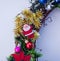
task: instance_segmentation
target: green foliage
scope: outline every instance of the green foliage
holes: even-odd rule
[[[32,50],[27,53],[30,54],[31,54],[32,58],[31,56],[31,61],[36,61],[36,58],[41,57],[43,55],[38,53],[34,50],[36,49],[32,49]]]
[[[32,56],[31,61],[35,61],[36,59],[37,58],[42,56],[42,54],[40,54],[35,51],[35,48],[34,48],[30,50],[27,49],[25,45],[25,42],[20,38],[14,38],[21,43],[21,48],[27,56],[29,54]]]
[[[9,61],[14,61],[14,58],[11,56],[10,56],[6,59]]]
[[[58,6],[60,9],[60,4]]]
[[[60,8],[60,4],[55,4],[55,8],[56,7]]]
[[[15,37],[15,39],[21,43],[21,49],[25,52],[23,53],[27,54],[29,50],[26,48],[26,44],[25,44],[24,40],[23,40],[19,37],[20,38]]]
[[[32,57],[37,58],[42,56],[43,55],[38,53],[34,50],[36,49],[33,49],[27,53],[32,55]]]

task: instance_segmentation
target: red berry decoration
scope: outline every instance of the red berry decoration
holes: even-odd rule
[[[26,42],[26,48],[28,49],[32,49],[33,47],[33,46],[32,42],[28,42],[27,44]]]

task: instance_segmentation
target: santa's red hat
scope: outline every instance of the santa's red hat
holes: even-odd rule
[[[23,34],[29,38],[33,38],[34,37],[34,33],[32,29],[32,26],[31,26],[27,24],[26,23],[23,27]]]

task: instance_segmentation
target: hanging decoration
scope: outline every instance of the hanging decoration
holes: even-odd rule
[[[33,44],[31,42],[27,42],[29,43],[26,43],[26,48],[28,49],[32,49],[33,48]]]
[[[34,33],[32,29],[32,26],[31,26],[27,24],[26,23],[23,27],[23,34],[29,38],[29,39],[34,37]]]
[[[35,44],[38,37],[40,37],[39,31],[41,27],[41,26],[45,20],[45,19],[50,12],[57,7],[60,7],[60,0],[30,0],[31,5],[30,9],[26,9],[21,12],[21,13],[16,16],[15,21],[15,27],[14,31],[15,37],[15,46],[16,44],[15,49],[14,51],[16,51],[8,57],[8,61],[36,61],[37,58],[42,56],[42,54],[38,54],[41,52],[36,52],[35,47],[36,49],[36,44]]]
[[[60,3],[60,0],[55,0],[56,3]]]
[[[21,48],[19,47],[21,46],[16,46],[15,48],[15,52],[18,53],[19,53]]]
[[[47,0],[39,0],[40,3],[43,4],[47,3]]]

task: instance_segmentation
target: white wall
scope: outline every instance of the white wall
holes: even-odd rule
[[[14,20],[15,16],[25,8],[28,8],[30,5],[28,1],[29,0],[0,0],[0,61],[7,61],[6,58],[8,56],[10,56],[8,55],[14,52],[14,45],[15,47],[14,40],[14,31],[13,33],[14,25]],[[59,59],[60,55],[60,9],[56,9],[48,16],[51,16],[53,20],[50,24],[49,22],[48,25],[44,27],[42,26],[41,30],[40,31],[41,36],[40,37],[37,41],[37,47],[42,49],[42,51],[43,57],[39,58],[39,61],[60,61],[60,57]],[[47,20],[46,22],[48,22]]]
[[[6,61],[6,57],[14,51],[14,44],[15,46],[14,41],[14,31],[13,33],[14,25],[14,19],[17,14],[21,12],[24,8],[28,8],[29,7],[29,3],[28,0],[0,0],[0,61]]]
[[[43,24],[41,29],[40,32],[40,37],[37,41],[37,48],[43,49],[42,50],[42,52],[40,52],[44,55],[40,58],[39,57],[39,61],[60,61],[60,9],[58,8],[56,8],[53,12],[52,11],[48,17],[51,17],[53,21],[52,22],[48,22],[51,20],[47,19],[46,22],[48,25],[44,27],[43,28]]]

